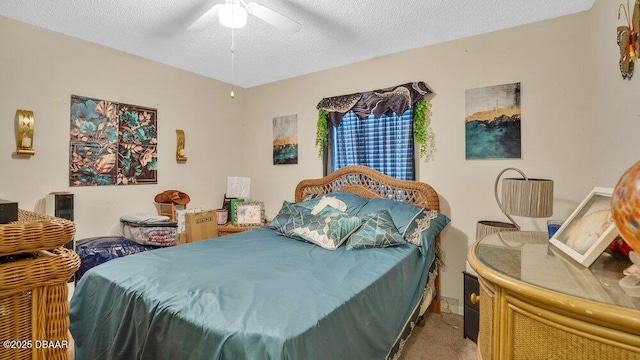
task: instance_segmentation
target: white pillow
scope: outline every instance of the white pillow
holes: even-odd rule
[[[330,197],[326,196],[321,199],[318,204],[314,206],[311,212],[312,215],[316,215],[323,209],[327,206],[330,206],[343,212],[345,212],[347,208],[346,203],[334,197]]]

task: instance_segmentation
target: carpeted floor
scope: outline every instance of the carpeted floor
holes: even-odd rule
[[[428,312],[425,314],[426,322],[424,327],[415,327],[409,339],[405,344],[399,360],[426,360],[430,359],[445,360],[476,360],[476,344],[472,341],[463,337],[463,316],[461,315],[444,313],[440,314],[435,314]]]

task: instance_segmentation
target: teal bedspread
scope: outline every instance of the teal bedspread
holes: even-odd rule
[[[286,237],[265,227],[232,235],[179,246],[151,251],[116,259],[89,270],[79,282],[71,301],[70,328],[75,341],[77,359],[294,359],[298,360],[331,359],[385,359],[419,302],[434,258],[433,246],[422,254],[414,245],[347,251],[344,246],[332,251]]]

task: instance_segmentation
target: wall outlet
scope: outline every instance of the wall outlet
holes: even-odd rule
[[[457,299],[446,297],[442,296],[444,297],[441,297],[441,312],[445,313],[462,314],[462,312],[460,308],[460,303],[459,299]]]

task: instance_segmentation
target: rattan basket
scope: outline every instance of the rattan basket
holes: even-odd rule
[[[14,341],[9,348],[0,348],[0,359],[68,359],[68,347],[72,346],[68,337],[69,318],[68,314],[69,310],[67,281],[78,268],[80,261],[79,256],[71,250],[62,247],[51,251],[39,251],[34,253],[35,258],[16,261],[0,265],[0,338],[3,342],[7,340]]]
[[[0,256],[14,254],[32,252],[39,250],[48,250],[57,248],[72,240],[75,233],[75,226],[73,222],[68,220],[19,209],[18,221],[5,224],[0,224]]]

